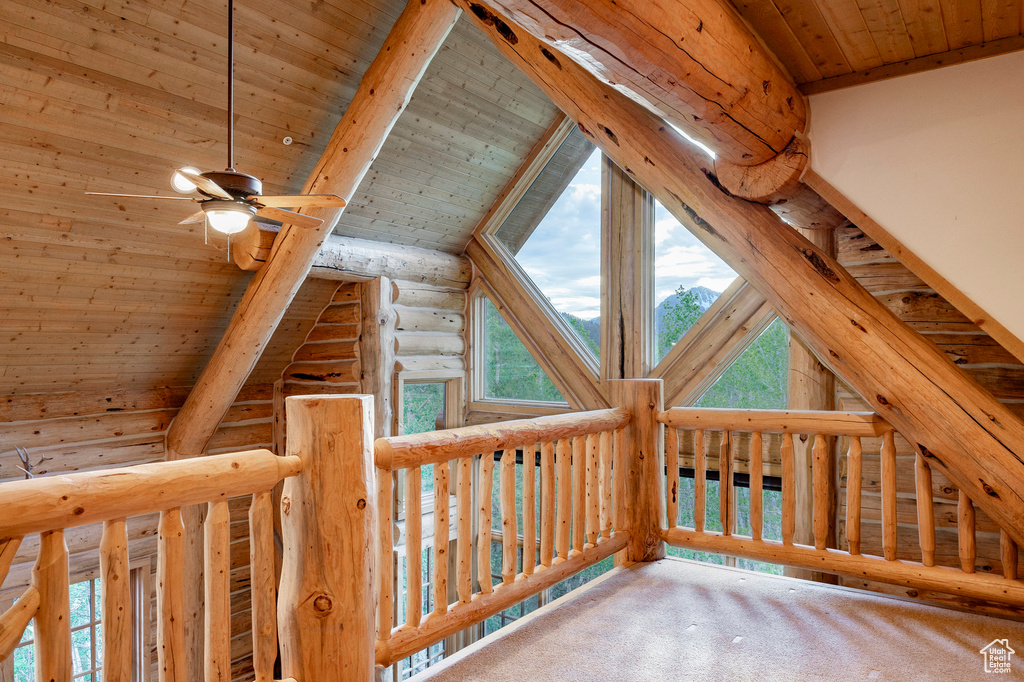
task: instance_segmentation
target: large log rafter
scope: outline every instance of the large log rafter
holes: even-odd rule
[[[544,44],[544,57],[553,63],[567,57],[597,79],[638,102],[709,146],[718,156],[719,179],[735,195],[769,203],[785,198],[796,189],[808,159],[808,149],[802,137],[808,115],[804,97],[727,0],[589,0],[475,0],[463,6],[486,22],[492,15],[488,8],[495,8]]]
[[[873,408],[913,443],[929,462],[969,495],[1020,544],[1024,541],[1024,423],[935,347],[892,314],[835,261],[787,225],[767,207],[733,197],[720,186],[712,169],[678,134],[650,111],[603,83],[508,20],[466,0],[455,0],[505,55],[528,75],[607,155],[657,197],[695,235],[763,293],[774,308],[818,356],[826,358],[844,380],[868,398]]]
[[[316,230],[284,225],[264,266],[253,277],[221,341],[167,434],[168,460],[201,454],[252,370],[309,271],[324,239],[333,229],[341,213],[340,209],[307,211],[325,220]],[[303,193],[333,193],[348,198],[352,196],[410,98],[427,67],[461,13],[445,0],[411,0],[396,22],[378,54],[365,73],[354,96],[322,156],[303,188]]]

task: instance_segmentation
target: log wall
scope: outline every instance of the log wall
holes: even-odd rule
[[[1024,414],[1024,365],[873,240],[850,224],[836,230],[838,259],[863,285],[910,326],[935,343],[987,390],[1017,414]],[[915,449],[901,437],[897,435],[898,538],[897,558],[920,560],[916,508]],[[879,439],[863,439],[861,552],[882,555]],[[958,488],[937,471],[932,471],[932,488],[936,526],[936,565],[959,567],[957,524]],[[1002,567],[998,529],[985,513],[975,507],[977,535],[976,571],[1001,575]],[[923,592],[870,581],[843,578],[841,584],[975,608],[990,607],[951,596]],[[848,442],[839,443],[838,539],[840,548],[845,548],[846,488]],[[846,385],[838,381],[836,409],[846,411],[871,410],[870,406]]]

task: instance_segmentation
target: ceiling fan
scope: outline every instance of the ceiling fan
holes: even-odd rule
[[[284,208],[333,207],[344,207],[347,201],[333,194],[302,195],[262,195],[262,182],[255,177],[235,170],[233,164],[233,0],[228,0],[228,107],[227,170],[202,172],[192,167],[179,168],[172,174],[171,183],[173,189],[182,194],[198,193],[200,197],[119,194],[87,191],[87,195],[199,202],[201,210],[185,219],[178,224],[196,223],[205,220],[212,229],[230,235],[243,231],[252,219],[263,218],[302,227],[316,227],[323,223],[322,219],[291,211]]]

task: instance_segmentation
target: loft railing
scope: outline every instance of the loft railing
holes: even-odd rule
[[[621,511],[625,483],[612,475],[626,471],[623,427],[631,420],[628,410],[609,409],[381,439],[375,442],[379,541],[379,602],[375,649],[376,664],[385,667],[487,618],[627,547]],[[404,469],[407,610],[403,625],[393,626],[392,561],[393,473]],[[435,610],[423,615],[421,599],[421,470],[433,465],[434,495],[434,555],[432,580]],[[495,451],[501,451],[499,483],[502,553],[501,584],[491,584],[492,484]],[[448,603],[448,575],[450,462],[454,460],[457,473],[457,602]],[[517,565],[517,529],[516,449],[522,449],[522,565]],[[473,587],[472,472],[478,468],[476,553],[478,587]],[[536,484],[536,452],[540,453],[539,496]],[[540,523],[536,520],[539,497]]]
[[[1005,530],[1001,530],[1003,577],[975,572],[976,554],[974,512],[971,500],[961,491],[958,508],[958,528],[960,568],[935,566],[935,530],[931,470],[922,454],[916,454],[917,521],[921,551],[921,561],[897,560],[896,434],[892,427],[874,413],[810,412],[684,408],[661,412],[656,418],[666,426],[666,466],[668,472],[678,472],[682,438],[691,439],[694,463],[695,489],[692,527],[678,527],[678,474],[669,476],[665,491],[667,506],[664,540],[674,546],[836,574],[845,575],[1024,607],[1024,583],[1017,581],[1017,547]],[[862,438],[880,438],[881,485],[882,557],[861,554]],[[849,437],[847,489],[846,551],[825,546],[830,524],[828,498],[831,469],[828,437]],[[782,540],[776,541],[763,537],[762,489],[765,439],[766,434],[781,434]],[[794,543],[796,509],[794,435],[812,437],[813,546]],[[750,434],[742,441],[749,447],[750,505],[751,536],[737,535],[734,515],[732,473],[740,434]],[[706,472],[715,453],[707,452],[712,433],[719,444],[717,459],[720,484],[720,518],[723,531],[709,531],[706,526]]]
[[[70,680],[72,676],[68,550],[64,535],[65,529],[96,523],[104,524],[100,550],[103,638],[103,676],[111,680],[132,680],[132,616],[126,518],[159,511],[157,642],[161,680],[186,681],[185,654],[184,560],[186,539],[180,509],[206,503],[204,576],[206,613],[204,670],[208,679],[231,679],[230,640],[230,559],[229,498],[251,495],[250,536],[254,662],[258,680],[270,680],[277,652],[273,523],[270,491],[280,480],[298,475],[302,467],[298,457],[278,457],[264,449],[231,454],[34,479],[0,484],[0,583],[6,575],[24,536],[40,534],[40,545],[29,588],[0,619],[0,661],[8,657],[19,644],[26,626],[35,617],[34,639],[36,680]]]

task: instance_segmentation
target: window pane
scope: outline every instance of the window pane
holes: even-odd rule
[[[566,401],[487,297],[483,300],[485,398],[560,402]]]
[[[595,358],[599,355],[600,334],[601,153],[575,128],[495,234]]]
[[[78,674],[92,669],[92,650],[91,643],[92,631],[89,627],[84,629],[71,632],[72,644],[72,652],[73,674]]]
[[[661,203],[655,201],[655,212],[655,362],[659,362],[685,333],[714,302],[737,276],[733,270],[673,217]]]
[[[91,591],[91,581],[72,584],[69,589],[71,624],[72,628],[78,627],[86,625],[92,621],[92,615],[91,602],[93,597]]]
[[[443,429],[445,428],[446,417],[445,412],[446,383],[442,382],[424,383],[403,383],[402,395],[403,405],[402,434],[414,434]]]
[[[745,409],[785,409],[787,405],[789,330],[778,318],[744,351],[696,403],[698,407]]]

